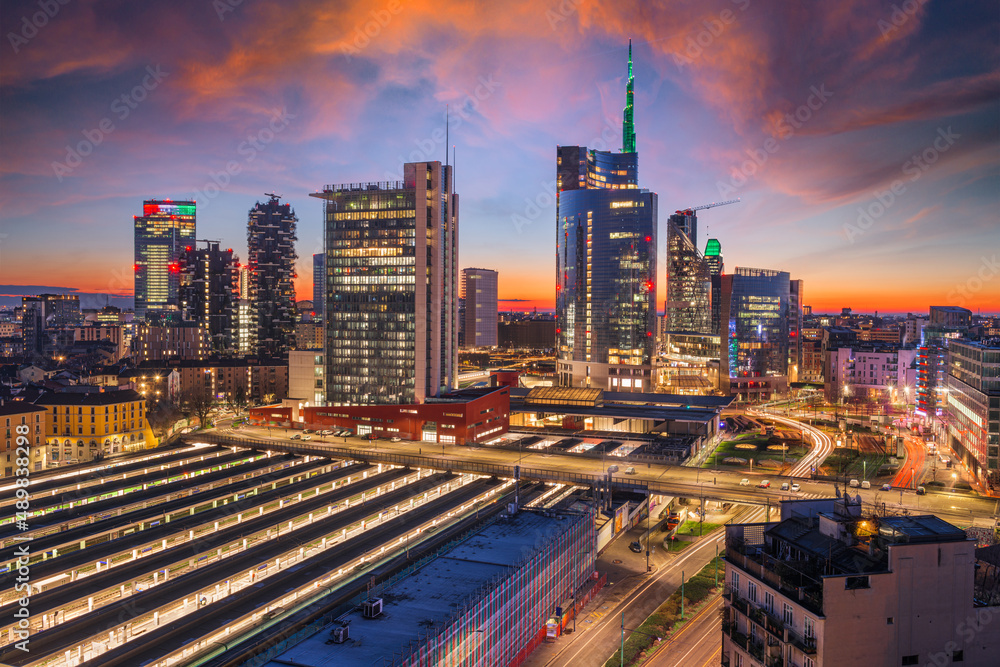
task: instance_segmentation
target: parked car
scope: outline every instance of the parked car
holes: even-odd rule
[[[629,546],[630,550],[636,553],[642,553],[642,544],[638,541],[632,541]]]
[[[298,440],[302,438],[302,435],[298,433],[297,433],[293,435],[292,434],[291,439],[296,440]]]
[[[745,478],[740,481],[740,486],[748,486],[751,484],[750,483],[749,479]]]
[[[300,438],[304,441],[308,441],[312,439],[312,436],[310,435],[304,435]]]
[[[858,488],[860,487],[860,483],[857,479],[853,479],[849,481],[849,486],[852,488]]]
[[[630,466],[628,467],[627,467],[624,473],[624,474],[629,475],[634,475],[636,474],[636,470],[634,467]]]
[[[790,490],[790,486],[788,482],[786,482],[781,484],[780,490],[784,491],[788,491]]]
[[[790,490],[793,492],[799,492],[801,487],[799,483],[793,483]]]
[[[881,490],[884,491],[890,491],[892,490],[892,486],[890,483],[886,483],[881,486]]]
[[[396,443],[401,442],[401,438],[397,436],[394,436],[390,438],[390,440],[391,442]]]
[[[870,481],[864,479],[861,483],[861,488],[864,489],[870,489],[871,485]]]
[[[306,428],[307,429],[303,429],[302,433],[305,434],[310,434],[314,433],[314,431],[310,429]]]
[[[770,487],[771,483],[767,480],[764,480],[759,483],[758,488],[765,489]]]
[[[607,472],[610,473],[614,473],[618,472],[619,469],[617,465],[612,464],[607,467]]]

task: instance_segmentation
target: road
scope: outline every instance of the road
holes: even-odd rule
[[[706,605],[677,632],[666,645],[645,663],[645,667],[700,667],[719,664],[722,644],[720,610],[724,607],[721,597],[715,597],[713,601]]]
[[[899,488],[916,488],[920,483],[926,459],[926,447],[921,439],[911,436],[907,436],[903,439],[906,450],[906,461],[892,481],[892,486]]]

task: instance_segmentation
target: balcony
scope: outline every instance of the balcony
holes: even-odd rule
[[[817,639],[814,637],[807,637],[790,630],[786,630],[787,636],[786,641],[805,653],[814,656],[817,652]]]

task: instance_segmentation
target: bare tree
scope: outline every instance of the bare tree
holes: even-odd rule
[[[238,384],[233,391],[228,394],[227,399],[228,407],[234,411],[238,415],[242,413],[250,403],[248,394],[246,389],[243,385]]]
[[[199,424],[204,428],[207,424],[207,418],[215,402],[210,390],[202,386],[189,388],[183,392],[180,400],[181,408],[186,416],[195,415],[199,420]]]

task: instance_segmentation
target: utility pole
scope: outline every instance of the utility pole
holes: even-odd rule
[[[717,541],[715,547],[715,559],[714,564],[715,562],[715,587],[718,588],[718,562],[719,546]]]
[[[620,660],[621,667],[624,667],[624,641],[625,619],[625,611],[622,612],[621,629]],[[683,619],[683,613],[682,616]]]
[[[681,620],[685,619],[684,618],[684,589],[685,575],[682,569],[681,593]]]

